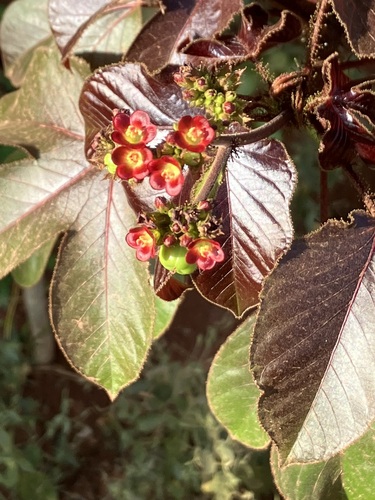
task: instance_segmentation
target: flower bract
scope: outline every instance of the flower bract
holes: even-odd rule
[[[145,227],[137,227],[129,230],[129,232],[126,237],[126,241],[128,245],[136,250],[136,256],[138,260],[142,261],[146,261],[155,256],[156,250],[156,242],[154,237],[151,231]]]
[[[189,151],[199,153],[203,152],[215,137],[215,131],[210,125],[207,119],[202,116],[184,116],[179,120],[174,137],[175,143],[180,147]]]
[[[186,261],[190,264],[195,264],[202,270],[208,270],[213,268],[217,262],[222,262],[225,256],[220,244],[216,241],[210,239],[204,238],[199,238],[189,243],[188,250],[186,256]]]
[[[123,146],[119,146],[112,151],[112,162],[117,165],[116,172],[117,176],[124,180],[134,179],[141,180],[148,175],[149,172],[148,165],[153,156],[151,150],[144,147],[136,149]]]
[[[177,159],[171,156],[161,156],[163,157],[150,161],[148,166],[150,174],[150,183],[151,187],[157,190],[165,189],[170,196],[174,196],[180,193],[184,181],[184,177],[182,173],[181,166]]]
[[[120,111],[112,117],[112,122],[114,130],[111,135],[112,140],[116,143],[125,146],[138,148],[144,146],[155,138],[157,131],[156,125],[151,124],[149,115],[143,111],[138,110],[130,115],[124,111]]]

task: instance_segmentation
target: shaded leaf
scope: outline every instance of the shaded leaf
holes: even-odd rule
[[[375,427],[373,423],[370,428],[361,439],[347,449],[343,455],[342,461],[343,475],[343,482],[348,499],[353,500],[365,500],[369,499],[373,496],[375,489],[375,466],[374,462],[375,448]]]
[[[154,340],[158,339],[162,335],[163,335],[170,325],[173,320],[175,314],[182,300],[165,301],[156,296],[155,298],[156,316],[154,327],[154,332],[153,336]]]
[[[81,2],[73,0],[50,0],[48,14],[53,33],[64,60],[68,58],[73,51],[82,53],[89,52],[122,54],[126,52],[142,25],[141,0],[92,0],[88,2]]]
[[[44,272],[55,243],[55,239],[53,239],[44,244],[38,249],[24,262],[12,270],[12,275],[17,284],[23,287],[30,287],[39,282]]]
[[[2,201],[2,209],[0,213],[0,259],[1,277],[26,259],[43,244],[52,239],[60,232],[66,230],[75,219],[81,207],[85,202],[85,191],[81,191],[80,181],[92,170],[83,155],[83,122],[78,109],[77,102],[83,80],[82,76],[87,70],[87,66],[77,61],[72,61],[71,71],[67,71],[60,65],[57,53],[50,49],[41,48],[36,51],[28,69],[28,77],[21,89],[3,97],[0,102],[0,114],[3,118],[0,124],[0,142],[7,144],[20,144],[32,151],[35,157],[0,166],[0,193]]]
[[[333,7],[337,15],[345,30],[348,39],[352,48],[358,57],[375,57],[375,0],[367,0],[355,3],[355,15],[353,15],[353,9],[354,5],[346,0],[332,0]]]
[[[280,469],[278,465],[279,458],[276,447],[273,447],[271,453],[271,465],[276,485],[281,494],[289,500],[343,500],[347,498],[342,486],[341,473],[341,462],[339,456],[331,458],[327,461],[313,464],[303,465],[293,465]]]
[[[213,0],[209,2],[202,0],[197,0],[195,7],[193,2],[188,0],[181,2],[170,1],[166,3],[167,10],[165,14],[159,14],[144,28],[127,55],[127,60],[143,62],[151,72],[156,72],[168,64],[184,64],[187,60],[182,51],[193,41],[202,38],[209,39],[222,32],[228,25],[235,14],[241,11],[243,4],[243,0],[234,0],[230,2],[223,0]]]
[[[18,87],[22,84],[27,68],[33,56],[33,52],[38,46],[47,45],[51,42],[52,38],[51,28],[48,22],[47,12],[48,0],[16,0],[8,6],[2,18],[0,30],[0,42],[5,75],[7,76],[14,86]]]
[[[218,190],[216,214],[223,217],[224,235],[218,239],[222,245],[226,258],[211,270],[200,274],[195,279],[196,287],[208,300],[229,309],[237,316],[241,316],[246,310],[259,302],[259,294],[265,276],[269,274],[282,254],[289,248],[293,237],[293,230],[289,210],[289,206],[296,180],[296,173],[294,165],[282,144],[275,140],[263,140],[234,150],[228,161],[224,181]]]
[[[97,173],[91,185],[87,184],[87,200],[75,222],[62,242],[51,291],[52,308],[51,319],[61,346],[74,367],[92,381],[104,387],[111,399],[115,398],[120,390],[138,377],[152,340],[153,325],[155,318],[155,305],[153,292],[148,282],[147,265],[136,260],[132,249],[125,244],[125,235],[136,219],[129,207],[120,184],[113,182],[99,182],[103,174]]]
[[[238,440],[247,446],[255,448],[264,448],[269,443],[269,437],[259,424],[257,413],[257,401],[259,397],[259,390],[255,384],[249,370],[248,357],[250,341],[255,322],[255,317],[251,316],[244,321],[228,338],[215,356],[210,369],[207,382],[207,396],[210,407],[215,416],[228,431],[232,438]]]
[[[259,403],[259,414],[262,423],[279,448],[282,463],[307,462],[325,460],[335,455],[361,436],[375,417],[375,373],[367,368],[372,365],[375,354],[375,336],[374,284],[375,264],[374,256],[375,220],[362,212],[353,212],[351,224],[331,220],[317,232],[295,242],[289,252],[266,282],[251,350],[251,361],[257,383],[264,392]]]

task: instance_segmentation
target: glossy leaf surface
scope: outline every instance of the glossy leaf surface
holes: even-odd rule
[[[259,423],[257,415],[257,401],[259,397],[259,390],[255,384],[249,369],[248,361],[249,345],[255,322],[255,316],[247,319],[229,336],[216,355],[211,366],[207,382],[207,397],[211,410],[219,421],[225,426],[232,438],[238,440],[251,448],[264,448],[269,443],[269,438]]]
[[[293,230],[289,210],[289,205],[296,181],[295,166],[281,143],[275,140],[264,140],[236,149],[232,154],[227,163],[225,179],[218,191],[216,212],[218,216],[223,216],[224,236],[219,238],[226,257],[223,263],[218,264],[211,270],[198,275],[195,280],[198,290],[211,301],[229,309],[237,316],[241,316],[245,310],[259,303],[259,293],[265,276],[269,274],[282,254],[289,248],[293,237]]]
[[[375,339],[373,334],[375,326],[374,286],[375,262],[374,256],[375,221],[363,212],[354,212],[351,224],[331,220],[317,232],[295,242],[289,252],[266,282],[251,351],[252,366],[257,383],[264,392],[259,403],[260,420],[279,448],[282,463],[308,462],[326,460],[344,449],[363,434],[375,417],[375,373],[368,369],[375,355]]]
[[[234,0],[230,2],[223,0],[213,0],[209,2],[204,0],[176,2],[172,0],[165,2],[167,9],[166,14],[159,14],[144,28],[127,55],[128,60],[136,62],[142,61],[151,72],[156,72],[168,64],[184,64],[187,60],[183,52],[184,48],[195,40],[203,38],[210,38],[221,32],[227,27],[234,15],[243,8],[243,0]]]

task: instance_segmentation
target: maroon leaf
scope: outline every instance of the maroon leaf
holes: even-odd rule
[[[49,19],[55,38],[64,60],[77,48],[80,52],[89,52],[93,50],[100,52],[124,53],[141,27],[141,0],[90,0],[90,2],[81,2],[73,0],[49,0]],[[135,23],[134,15],[138,16]],[[128,19],[129,23],[123,23]]]
[[[80,100],[80,108],[85,120],[86,130],[86,150],[89,156],[91,143],[96,133],[106,128],[110,124],[113,114],[113,110],[124,108],[131,110],[142,110],[148,113],[153,123],[159,126],[170,126],[185,114],[194,114],[195,112],[182,98],[180,89],[173,81],[173,69],[167,68],[158,75],[152,78],[142,66],[130,63],[128,64],[116,64],[96,71],[84,84]]]
[[[349,2],[346,0],[332,0],[333,7],[346,32],[349,41],[355,53],[360,57],[375,57],[375,0],[368,0],[360,2]]]
[[[153,19],[144,29],[127,54],[127,59],[131,61],[139,61],[145,64],[151,72],[155,72],[168,64],[183,64],[188,60],[182,51],[193,41],[201,38],[210,39],[224,30],[228,25],[235,14],[241,11],[243,4],[243,0],[233,0],[229,2],[225,0],[213,0],[209,2],[202,0],[197,0],[195,7],[192,9],[194,2],[188,1],[183,3],[183,7],[172,1],[167,3],[167,11],[164,15],[160,14]]]
[[[265,284],[251,352],[251,363],[257,383],[264,392],[259,403],[259,413],[262,423],[278,447],[283,464],[326,460],[338,453],[362,435],[375,417],[375,372],[370,369],[375,355],[375,290],[374,286],[375,266],[375,220],[359,210],[353,213],[351,224],[331,220],[318,231],[296,241]]]
[[[353,85],[348,77],[344,74],[339,65],[337,54],[332,54],[323,64],[323,73],[324,85],[321,95],[312,101],[309,106],[315,112],[324,131],[319,153],[320,164],[325,169],[332,169],[349,163],[357,153],[364,159],[368,161],[373,161],[373,153],[375,149],[375,140],[374,136],[375,126],[375,94],[370,90],[366,90],[366,86],[370,86],[368,81],[360,86]]]
[[[274,140],[264,140],[235,150],[227,163],[225,180],[219,189],[217,197],[218,203],[216,210],[218,216],[222,215],[225,236],[219,238],[226,256],[224,262],[215,266],[212,270],[201,273],[194,279],[198,290],[209,300],[230,310],[237,316],[241,316],[246,310],[259,302],[259,293],[265,276],[269,274],[282,254],[289,248],[293,235],[293,231],[289,211],[289,205],[296,180],[295,167],[281,143]]]

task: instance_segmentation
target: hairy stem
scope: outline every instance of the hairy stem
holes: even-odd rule
[[[192,201],[194,204],[207,199],[222,169],[228,160],[231,153],[231,147],[227,146],[219,146],[215,157],[207,173],[205,174],[204,179],[199,189],[194,195]]]
[[[347,165],[344,170],[346,174],[357,191],[360,195],[363,202],[367,210],[372,217],[375,217],[375,201],[373,197],[369,191],[369,187],[365,183],[359,176],[355,171],[351,165]]]
[[[248,131],[230,134],[228,133],[221,134],[212,144],[216,146],[230,146],[234,147],[254,143],[266,138],[280,129],[289,122],[292,116],[291,111],[283,111],[271,120],[258,128]]]
[[[308,60],[311,68],[313,67],[318,57],[320,33],[322,26],[324,23],[324,18],[328,9],[329,5],[329,0],[321,0],[317,7],[316,14],[313,19],[311,35],[310,34],[309,55]]]

